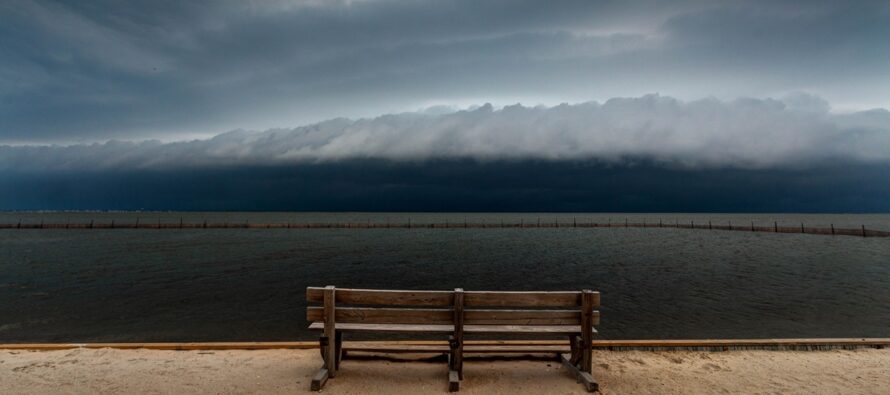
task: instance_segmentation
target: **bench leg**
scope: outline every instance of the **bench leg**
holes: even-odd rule
[[[592,356],[592,351],[589,345],[585,346],[581,336],[574,335],[569,337],[571,353],[570,355],[561,354],[560,359],[563,364],[577,380],[583,384],[588,391],[592,392],[598,390],[598,384],[591,374],[593,369],[585,369],[584,364],[585,360],[590,361]]]
[[[335,337],[336,337],[335,344],[335,370],[339,370],[341,361],[343,357],[344,352],[342,347],[343,335],[343,331],[337,331]]]
[[[329,373],[327,367],[323,365],[317,373],[316,373],[311,382],[311,387],[310,387],[312,391],[320,391],[325,384],[329,377]]]
[[[333,371],[328,361],[328,347],[338,347],[336,340],[336,338],[333,345],[327,336],[319,336],[319,348],[324,364],[316,374],[311,381],[311,390],[316,391],[320,391],[328,379],[334,377],[335,369]],[[339,361],[335,361],[335,365]]]
[[[593,392],[598,391],[598,384],[592,376],[590,372],[583,371],[581,367],[571,362],[571,357],[561,353],[560,358],[562,363],[567,369],[575,377],[577,381],[583,384],[588,392]]]
[[[460,388],[460,380],[462,380],[462,361],[461,348],[459,343],[453,336],[449,336],[450,353],[448,356],[449,376],[449,392],[457,392]]]
[[[582,359],[582,345],[581,347],[582,341],[580,336],[574,335],[569,337],[571,353],[571,358],[570,360],[573,365],[578,365]]]

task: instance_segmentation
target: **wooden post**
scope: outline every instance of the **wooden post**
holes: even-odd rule
[[[581,310],[581,322],[582,358],[581,371],[590,373],[592,370],[592,320],[593,298],[593,292],[590,290],[582,290]]]
[[[833,223],[829,226],[831,226],[831,234],[834,235],[835,235],[835,229]]]
[[[335,317],[335,287],[332,285],[327,285],[323,291],[324,313],[325,318],[324,329],[324,335],[328,340],[328,346],[326,350],[325,362],[329,377],[333,378],[336,374],[336,348],[334,343],[336,338]]]
[[[862,237],[867,237],[866,234],[866,230],[864,225],[865,224],[861,225],[862,235]]]
[[[777,222],[774,222],[774,232],[777,233],[778,233],[778,229]]]
[[[694,220],[692,220],[690,222],[692,230],[693,229],[695,229]]]
[[[711,230],[712,230],[712,224],[710,220],[708,222],[708,229]]]
[[[577,227],[577,222],[575,217],[573,217],[573,228],[576,227]]]
[[[458,377],[461,381],[463,378],[463,361],[462,357],[464,333],[464,311],[463,306],[464,296],[464,292],[462,288],[456,288],[454,291],[454,336],[457,346],[454,364],[454,368],[458,373]]]
[[[663,220],[659,219],[659,228],[663,227],[662,221]]]
[[[93,228],[94,224],[94,220],[91,220],[89,227],[91,229]]]
[[[800,226],[801,232],[801,233],[805,233],[805,230],[804,225],[805,224],[801,223],[801,228]]]
[[[115,222],[113,219],[111,222],[110,228],[111,226],[111,229],[114,229],[115,223]],[[41,223],[41,228],[42,226],[42,221]]]
[[[179,228],[182,229],[183,227],[183,220],[181,216],[180,219]]]
[[[755,222],[751,221],[751,231],[754,232],[754,223]]]

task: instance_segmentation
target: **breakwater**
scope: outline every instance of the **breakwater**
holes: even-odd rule
[[[89,222],[47,223],[0,223],[0,229],[332,229],[336,228],[349,229],[458,229],[462,228],[485,229],[514,228],[663,228],[713,230],[826,235],[837,235],[867,237],[890,237],[890,231],[868,229],[864,224],[857,228],[828,226],[814,227],[801,223],[797,225],[779,224],[777,220],[770,226],[752,222],[745,224],[732,223],[694,222],[666,222],[662,220],[650,222],[637,222],[621,221],[604,223],[574,219],[570,222],[546,221],[491,222],[467,221],[430,223],[425,222],[415,223],[410,220],[395,222],[377,222],[369,220],[364,222],[294,222],[254,223],[248,221],[240,222],[167,222],[155,221],[115,222],[98,222],[93,220]]]

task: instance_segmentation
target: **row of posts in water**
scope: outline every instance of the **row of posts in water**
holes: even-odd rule
[[[806,227],[803,222],[799,226],[780,226],[776,220],[772,226],[755,226],[754,220],[748,225],[733,225],[731,220],[725,225],[710,222],[696,224],[693,219],[688,223],[683,222],[665,223],[661,220],[657,222],[630,222],[627,218],[622,222],[597,223],[592,220],[579,222],[576,217],[569,223],[561,223],[557,220],[543,223],[539,217],[536,222],[526,222],[522,219],[518,222],[470,222],[466,220],[462,222],[426,223],[415,223],[409,218],[404,222],[374,222],[369,219],[365,222],[313,223],[252,223],[248,221],[236,223],[224,222],[209,223],[206,220],[200,223],[185,223],[181,217],[178,223],[163,222],[159,219],[151,222],[141,222],[138,217],[135,223],[118,223],[113,220],[109,223],[96,223],[94,219],[87,223],[30,223],[0,224],[0,229],[178,229],[319,229],[340,228],[371,229],[394,228],[423,229],[450,228],[623,228],[674,228],[786,233],[797,233],[835,235],[849,235],[867,237],[890,237],[890,232],[868,229],[863,225],[858,228],[836,228],[832,223],[829,228],[819,227]]]

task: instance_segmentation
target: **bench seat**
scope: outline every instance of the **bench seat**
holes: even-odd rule
[[[464,333],[488,334],[533,333],[566,335],[579,333],[581,329],[579,325],[464,325]],[[340,331],[347,331],[358,332],[362,331],[375,332],[415,332],[438,333],[451,333],[455,330],[453,325],[407,324],[377,324],[355,323],[335,323],[335,330]],[[310,324],[309,329],[314,330],[324,330],[324,322],[318,321]],[[596,328],[591,328],[592,333],[597,333]]]

